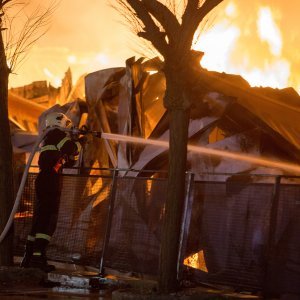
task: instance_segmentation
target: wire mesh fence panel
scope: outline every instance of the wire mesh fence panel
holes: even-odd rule
[[[282,177],[280,184],[276,217],[276,226],[272,232],[272,238],[270,242],[268,269],[265,288],[268,293],[287,294],[300,294],[300,178],[292,177]]]
[[[61,197],[60,210],[56,230],[50,245],[48,253],[54,258],[58,260],[68,260],[71,262],[94,266],[99,266],[99,259],[102,249],[103,241],[107,219],[111,182],[111,178],[78,176],[67,176],[63,175],[63,192]]]
[[[104,259],[104,266],[122,271],[130,271],[142,274],[157,275],[158,269],[158,265],[162,219],[165,200],[167,183],[165,179],[141,178],[117,177],[116,193],[110,237],[108,245],[107,254]]]
[[[14,254],[19,256],[23,255],[25,242],[30,231],[31,227],[33,211],[33,205],[35,201],[35,193],[34,184],[37,174],[33,174],[29,173],[27,179],[23,192],[20,202],[19,209],[14,219]]]
[[[300,292],[300,178],[291,177],[247,175],[231,175],[224,181],[196,181],[193,185],[193,198],[188,225],[182,230],[188,233],[183,253],[185,276],[195,281],[220,283],[238,287],[277,289]],[[106,176],[100,175],[63,175],[63,192],[61,198],[57,228],[49,246],[48,255],[49,259],[98,267],[101,259],[101,266],[127,272],[157,276],[163,216],[167,192],[167,179],[159,177],[113,177],[111,173]],[[29,174],[22,197],[19,210],[15,217],[15,255],[22,255],[27,235],[30,230],[35,197],[34,182],[37,174]],[[112,218],[108,219],[110,210]]]
[[[185,261],[191,276],[196,280],[214,282],[236,286],[243,286],[258,287],[262,285],[265,264],[264,251],[268,241],[270,214],[274,185],[274,178],[262,179],[252,177],[245,177],[224,182],[196,182],[194,188],[194,200]]]
[[[86,176],[62,175],[62,191],[57,226],[48,248],[47,253],[48,258],[52,260],[81,264],[98,267],[106,228],[109,201],[112,177],[108,177],[94,176]],[[15,244],[16,254],[22,254],[24,244],[31,227],[33,204],[35,199],[34,186],[34,182],[36,175],[30,174],[23,194],[19,213],[23,218],[15,218]],[[26,193],[27,189],[30,193]]]

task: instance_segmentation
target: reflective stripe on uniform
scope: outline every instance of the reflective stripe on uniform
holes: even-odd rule
[[[57,152],[58,148],[54,145],[46,145],[42,147],[41,146],[40,152],[51,150],[51,151],[56,150]]]
[[[75,161],[77,161],[79,159],[79,155],[72,155],[68,156],[71,157],[69,158]]]
[[[76,141],[77,148],[78,152],[80,152],[82,148],[81,144],[79,143],[81,142]]]
[[[66,137],[61,140],[57,145],[58,146],[56,146],[59,151],[67,141],[72,140],[70,138],[66,136]]]
[[[46,234],[40,233],[36,233],[35,238],[38,239],[44,239],[48,241],[50,241],[51,238],[52,237]]]
[[[41,252],[33,252],[33,256],[41,256],[42,255]]]

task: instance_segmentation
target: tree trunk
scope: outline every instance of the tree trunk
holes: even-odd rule
[[[185,104],[183,84],[181,75],[174,70],[168,75],[166,72],[167,88],[167,94],[165,98],[165,105],[168,109],[170,135],[169,144],[170,142],[169,155],[168,182],[167,199],[165,209],[165,217],[162,232],[162,236],[160,258],[159,283],[159,288],[162,293],[166,293],[174,291],[178,288],[177,275],[177,269],[179,245],[179,241],[184,200],[185,194],[185,178],[187,154],[188,129],[189,119],[189,108]]]
[[[12,208],[14,199],[13,176],[13,164],[12,149],[8,113],[8,81],[9,71],[6,60],[2,36],[0,31],[0,232],[2,233],[3,229],[6,224]],[[0,245],[0,265],[11,265],[13,262],[13,236],[12,229]]]

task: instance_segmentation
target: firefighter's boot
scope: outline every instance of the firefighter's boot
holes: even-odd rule
[[[25,246],[25,252],[22,260],[20,264],[20,267],[27,268],[29,266],[33,253],[34,246],[34,242],[35,238],[34,237],[29,235],[27,238],[27,240]]]
[[[29,265],[30,268],[37,268],[47,273],[54,271],[55,271],[56,267],[53,265],[48,264],[46,256],[40,253],[36,253],[36,251],[33,255]]]
[[[49,239],[41,238],[36,237],[34,245],[34,249],[33,254],[28,267],[35,268],[37,268],[47,273],[55,270],[55,266],[53,265],[49,265],[47,261],[46,253],[46,249],[48,245],[49,241]]]

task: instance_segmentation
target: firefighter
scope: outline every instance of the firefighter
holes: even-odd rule
[[[55,266],[47,264],[46,249],[55,230],[58,216],[61,190],[61,185],[60,174],[63,166],[68,167],[72,167],[78,158],[81,147],[80,141],[71,136],[69,131],[63,130],[72,128],[72,123],[70,119],[62,113],[53,112],[46,117],[46,128],[47,132],[41,144],[40,154],[38,162],[39,170],[35,183],[36,201],[33,215],[32,228],[30,233],[27,238],[24,257],[21,263],[21,267],[27,268],[31,267],[38,268],[46,272],[50,272],[55,270]]]

